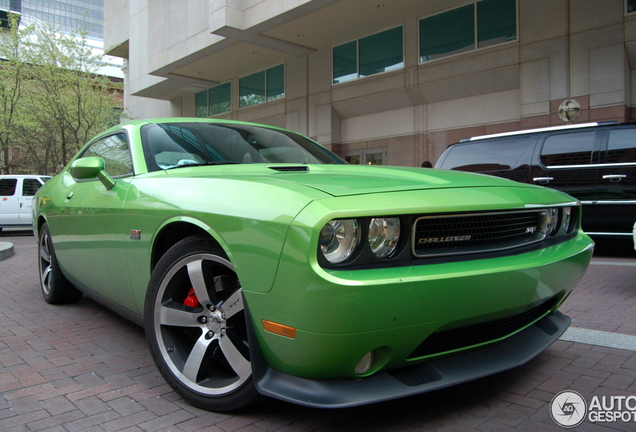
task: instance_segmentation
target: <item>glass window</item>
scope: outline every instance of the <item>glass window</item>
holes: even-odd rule
[[[42,185],[38,180],[34,179],[25,178],[23,181],[23,190],[22,192],[23,196],[34,196]]]
[[[335,47],[332,51],[333,71],[333,84],[339,83],[363,77],[404,67],[403,55],[403,29],[401,26]]]
[[[16,188],[17,184],[17,179],[15,178],[2,178],[4,179],[0,179],[0,196],[13,196],[15,193]]]
[[[591,163],[596,132],[585,132],[583,133],[557,134],[550,136],[545,140],[541,153],[541,161],[544,166],[549,167],[553,167],[577,165],[586,165]]]
[[[636,163],[636,129],[618,129],[610,132],[605,163]]]
[[[92,156],[101,157],[105,163],[105,171],[113,177],[127,175],[132,173],[132,164],[127,137],[124,133],[121,133],[103,138],[90,145],[82,155],[82,157],[88,157]]]
[[[626,3],[626,9],[627,13],[629,13],[636,12],[636,0],[627,0]]]
[[[333,48],[333,82],[336,83],[344,82],[358,78],[357,71],[357,41],[353,41]]]
[[[531,137],[526,136],[524,137],[519,137],[484,141],[453,145],[446,158],[443,163],[443,168],[447,169],[476,172],[483,172],[499,170],[509,170],[517,167],[522,156],[527,147],[532,140]]]
[[[383,165],[383,159],[384,153],[382,152],[378,152],[376,153],[367,153],[365,156],[366,164],[369,165]]]
[[[346,156],[344,157],[345,161],[349,163],[350,164],[358,164],[358,166],[361,162],[361,154],[354,154],[356,155],[352,155]]]
[[[230,123],[191,122],[147,125],[142,128],[142,136],[147,165],[150,171],[196,165],[218,165],[232,163],[293,163],[300,164],[343,163],[343,161],[323,147],[301,135],[291,132],[264,127]]]
[[[420,62],[424,62],[517,39],[517,0],[485,0],[471,4],[436,15],[421,19],[419,23],[420,33]]]
[[[285,97],[284,84],[285,79],[284,72],[284,65],[280,65],[239,79],[239,108],[241,108],[262,103],[267,101],[279,99]]]
[[[209,114],[208,109],[208,96],[207,91],[203,91],[195,94],[195,113],[196,117],[208,117]]]
[[[281,98],[285,96],[284,87],[284,65],[281,65],[271,68],[266,71],[266,78],[267,84],[266,86],[267,100],[273,100]]]
[[[403,45],[402,26],[397,28],[373,35],[359,40],[359,75],[362,77],[400,68],[404,66],[403,61]]]
[[[506,0],[485,0],[477,3],[478,33],[478,47],[481,48],[517,39],[516,28],[516,1]]]
[[[474,5],[471,4],[451,11],[420,20],[420,62],[423,62],[467,51],[473,50],[475,44]]]
[[[385,161],[387,156],[387,152],[386,148],[376,148],[372,149],[368,149],[352,151],[345,152],[343,156],[346,162],[350,164],[354,164],[361,165],[359,164],[372,165],[383,165]]]
[[[208,90],[209,110],[209,115],[215,115],[227,112],[231,110],[231,83],[229,82],[212,88]]]
[[[262,103],[266,101],[265,86],[265,70],[239,79],[239,106],[240,108]]]

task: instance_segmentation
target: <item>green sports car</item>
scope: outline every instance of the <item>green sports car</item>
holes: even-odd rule
[[[232,411],[251,405],[263,395],[308,406],[347,407],[412,395],[475,379],[523,364],[553,343],[568,327],[570,319],[557,311],[587,269],[594,243],[580,229],[581,206],[573,198],[557,191],[476,174],[431,169],[351,165],[304,136],[279,128],[234,121],[175,118],[133,121],[111,128],[88,143],[61,173],[46,183],[36,195],[33,224],[39,247],[39,271],[44,299],[51,304],[76,301],[84,294],[145,327],[152,356],[161,374],[177,393],[196,406],[215,411]]]

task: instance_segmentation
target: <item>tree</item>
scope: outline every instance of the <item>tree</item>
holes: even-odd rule
[[[87,43],[85,34],[74,35],[58,33],[52,26],[31,26],[20,28],[16,25],[7,31],[4,37],[6,43],[15,47],[13,52],[1,52],[10,68],[0,68],[0,105],[5,100],[8,107],[13,102],[13,113],[6,111],[0,115],[0,147],[18,149],[13,153],[19,155],[20,171],[42,174],[56,174],[88,140],[102,130],[117,123],[121,113],[121,103],[118,97],[122,90],[122,84],[113,82],[107,77],[96,74],[103,56],[94,53]],[[14,155],[13,166],[17,162]]]
[[[9,17],[9,30],[4,31],[0,38],[0,59],[4,60],[0,66],[0,173],[7,173],[11,171],[11,167],[15,165],[15,153],[11,151],[15,144],[13,133],[17,125],[18,109],[21,99],[22,84],[25,64],[23,60],[20,40],[23,34],[18,28],[17,16],[13,15]]]

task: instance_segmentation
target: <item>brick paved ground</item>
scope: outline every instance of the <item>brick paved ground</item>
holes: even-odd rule
[[[71,306],[50,306],[42,300],[38,285],[35,239],[30,235],[5,231],[0,238],[15,244],[15,255],[0,264],[0,431],[104,432],[173,431],[247,432],[372,431],[564,431],[550,419],[548,406],[555,394],[563,390],[576,390],[589,401],[592,396],[636,395],[636,352],[561,341],[523,367],[453,388],[395,401],[351,409],[333,410],[310,409],[270,400],[246,412],[232,415],[211,413],[194,408],[176,396],[163,381],[154,367],[146,347],[144,331],[86,298]],[[636,307],[636,261],[633,257],[598,257],[577,290],[562,309],[574,318],[574,325],[585,328],[636,335],[636,326],[633,319]],[[636,430],[636,423],[593,424],[587,421],[575,429],[581,431]]]

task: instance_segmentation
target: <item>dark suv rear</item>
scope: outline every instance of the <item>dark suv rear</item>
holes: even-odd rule
[[[521,182],[546,186],[563,191],[580,200],[584,206],[583,217],[583,229],[589,234],[599,236],[631,236],[636,218],[636,124],[602,123],[590,123],[474,137],[452,145],[442,154],[435,167],[439,168],[483,173],[507,178]]]

